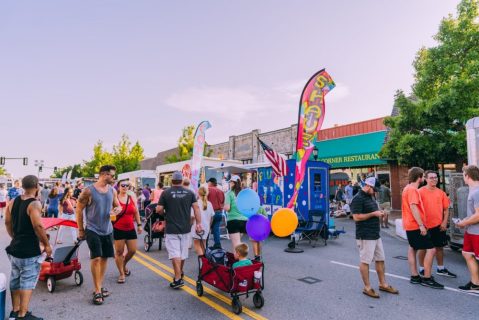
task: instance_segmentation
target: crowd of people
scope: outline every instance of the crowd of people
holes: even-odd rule
[[[30,175],[23,178],[20,187],[20,181],[16,181],[14,187],[7,191],[4,186],[0,186],[0,202],[8,233],[12,239],[7,251],[12,267],[10,283],[12,302],[11,319],[43,319],[33,315],[28,309],[30,298],[39,276],[42,256],[51,256],[52,250],[48,234],[42,227],[41,217],[60,218],[77,221],[78,229],[62,226],[58,229],[57,244],[65,242],[65,234],[70,234],[70,241],[75,242],[85,240],[90,251],[90,268],[93,280],[92,303],[100,306],[111,293],[103,284],[109,258],[114,258],[118,271],[117,283],[123,284],[132,271],[128,267],[128,263],[136,253],[138,235],[143,231],[140,211],[150,204],[156,204],[156,212],[164,216],[165,222],[165,245],[174,270],[174,276],[169,286],[174,289],[182,287],[184,274],[183,269],[192,241],[197,255],[204,255],[207,245],[206,240],[211,232],[215,244],[210,249],[221,249],[220,226],[225,210],[227,218],[226,225],[237,261],[232,268],[252,264],[248,258],[249,246],[241,241],[242,235],[246,233],[246,217],[237,209],[236,198],[242,188],[240,176],[232,176],[228,183],[230,187],[226,194],[218,186],[215,178],[210,178],[207,184],[200,186],[196,194],[190,187],[188,179],[183,177],[182,172],[174,172],[172,176],[171,187],[164,189],[160,182],[153,191],[147,185],[141,189],[135,190],[128,179],[116,181],[116,168],[110,164],[100,167],[98,180],[86,188],[80,179],[74,187],[69,183],[41,187],[36,176]],[[251,241],[256,261],[261,259],[261,250],[259,242]]]
[[[438,188],[438,174],[433,171],[426,171],[417,167],[412,167],[408,172],[409,183],[402,192],[402,221],[409,245],[408,252],[408,262],[411,275],[410,284],[416,284],[435,289],[443,289],[444,285],[437,282],[432,274],[433,260],[437,260],[436,275],[455,279],[457,275],[446,268],[444,260],[444,248],[447,244],[447,226],[449,222],[449,200],[445,192]],[[379,294],[371,287],[369,276],[369,265],[374,262],[379,280],[379,290],[393,294],[399,294],[398,290],[387,283],[385,275],[385,257],[383,245],[380,235],[380,223],[384,228],[385,213],[391,206],[386,195],[391,193],[384,186],[383,182],[378,190],[376,178],[369,177],[364,180],[364,185],[351,200],[351,208],[352,216],[356,223],[356,237],[360,258],[359,270],[364,284],[363,293],[371,298],[379,298]],[[479,293],[479,168],[473,165],[463,167],[463,175],[464,181],[469,187],[469,193],[467,201],[467,218],[453,221],[458,228],[466,228],[462,253],[470,273],[470,282],[457,288],[461,291]]]

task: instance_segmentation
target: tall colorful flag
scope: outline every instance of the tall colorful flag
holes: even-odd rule
[[[286,175],[287,173],[287,168],[286,161],[280,154],[275,151],[265,143],[258,137],[258,140],[264,152],[266,157],[272,165],[272,169],[276,175],[277,176],[282,177]]]
[[[324,119],[325,113],[325,95],[335,87],[335,83],[329,74],[323,69],[311,77],[304,88],[301,96],[299,109],[298,122],[298,128],[296,150],[296,156],[295,177],[294,192],[287,206],[289,208],[295,207],[299,191],[305,175],[306,163],[310,156],[314,147],[314,143],[316,140]]]
[[[192,158],[191,165],[191,186],[192,190],[196,193],[198,191],[198,187],[203,156],[205,141],[205,131],[211,127],[210,121],[202,121],[198,126],[195,133],[194,138],[194,142]]]

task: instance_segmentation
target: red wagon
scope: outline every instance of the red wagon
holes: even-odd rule
[[[247,297],[253,293],[253,303],[256,308],[261,308],[264,304],[264,298],[262,294],[264,287],[264,263],[253,260],[253,265],[234,268],[232,268],[233,263],[237,261],[232,253],[228,252],[224,252],[224,257],[220,259],[214,259],[215,253],[207,252],[206,256],[198,256],[199,268],[199,273],[196,285],[197,295],[202,297],[203,293],[203,286],[202,281],[207,283],[218,289],[230,294],[232,299],[232,309],[234,313],[239,314],[242,312],[242,306],[239,297],[243,295]]]
[[[56,281],[70,277],[74,273],[74,280],[76,285],[79,286],[83,284],[83,274],[80,272],[81,264],[78,259],[78,249],[82,241],[77,241],[73,246],[65,246],[54,248],[53,254],[52,258],[48,258],[42,263],[39,278],[39,280],[47,282],[47,290],[52,293],[55,291]],[[77,228],[77,223],[73,221],[56,218],[42,218],[42,223],[45,230],[55,227],[60,226],[72,227]]]

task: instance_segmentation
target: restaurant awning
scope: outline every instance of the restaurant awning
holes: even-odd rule
[[[318,160],[323,161],[331,165],[332,168],[337,168],[360,167],[366,166],[386,164],[387,162],[379,157],[378,153],[385,142],[387,131],[379,131],[376,132],[327,140],[316,142],[316,145],[318,149]]]

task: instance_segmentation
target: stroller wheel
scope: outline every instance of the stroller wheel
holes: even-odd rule
[[[54,277],[50,276],[47,279],[47,288],[50,293],[53,293],[55,290],[56,282]]]
[[[233,297],[232,302],[232,309],[235,314],[240,314],[242,311],[242,305],[238,297]]]
[[[145,235],[144,240],[144,249],[147,253],[149,251],[151,246],[150,237],[149,235]]]
[[[197,281],[196,286],[197,295],[200,297],[202,296],[204,292],[202,283],[200,282],[202,281]]]
[[[260,292],[258,292],[253,295],[253,303],[256,308],[262,308],[264,305],[264,298]]]
[[[83,282],[83,276],[81,272],[79,271],[75,271],[74,276],[75,283],[77,286],[81,286]]]

